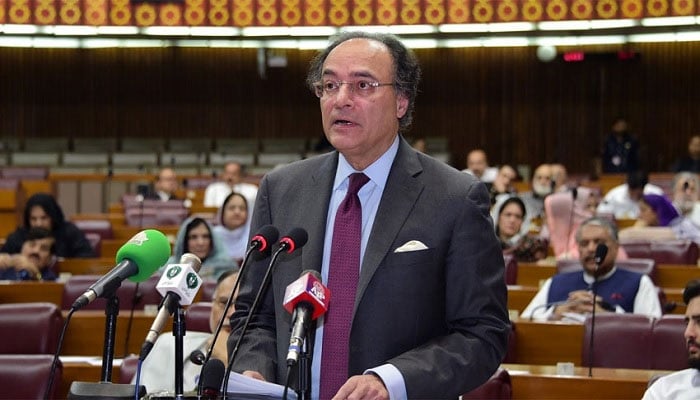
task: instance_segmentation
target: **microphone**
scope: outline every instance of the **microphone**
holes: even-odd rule
[[[241,269],[245,265],[250,253],[256,254],[255,258],[262,259],[271,253],[271,244],[278,240],[279,234],[278,229],[271,225],[266,225],[261,227],[257,234],[251,238],[248,251],[241,265]],[[257,253],[253,252],[257,249]]]
[[[593,277],[594,281],[593,280],[592,291],[593,301],[596,302],[597,294],[597,282],[598,278],[597,273],[601,264],[607,255],[608,248],[604,243],[599,243],[596,248],[594,259],[596,265],[595,268],[595,273]],[[591,319],[591,326],[589,350],[589,377],[592,377],[592,371],[594,352],[593,354],[594,346],[594,340],[595,320],[596,308],[594,304],[592,308]]]
[[[171,264],[167,266],[155,289],[164,297],[158,313],[150,329],[142,346],[139,358],[142,362],[151,351],[167,320],[175,311],[179,305],[188,305],[192,303],[202,283],[201,279],[197,274],[201,266],[201,260],[195,255],[190,253],[186,253],[181,256],[180,264]]]
[[[276,254],[282,251],[285,251],[290,254],[294,252],[298,248],[303,247],[306,243],[308,239],[308,233],[303,228],[295,227],[290,230],[287,235],[280,239],[280,246]]]
[[[218,400],[221,393],[221,389],[225,372],[225,368],[224,363],[220,360],[212,357],[204,366],[200,375],[200,380],[202,387],[202,395],[197,398],[205,400]]]
[[[605,244],[601,243],[597,245],[594,257],[594,259],[596,266],[595,270],[597,271],[600,266],[600,265],[607,255],[608,249],[608,248]]]
[[[279,236],[279,232],[277,228],[271,225],[263,225],[251,239],[248,249],[241,264],[239,272],[226,304],[223,312],[215,330],[211,344],[204,359],[205,365],[211,357],[213,350],[229,309],[233,301],[234,294],[236,293],[245,270],[247,269],[248,261],[251,257],[261,259],[270,254],[272,243],[276,242]],[[202,395],[201,379],[197,387],[198,395]]]
[[[203,365],[205,360],[205,356],[203,352],[201,350],[197,349],[190,353],[189,358],[188,356],[189,361],[196,365]]]
[[[295,250],[304,246],[308,239],[308,233],[303,228],[295,227],[290,230],[285,236],[280,239],[278,248],[273,254],[262,281],[262,283],[248,311],[247,315],[236,342],[230,354],[224,380],[224,389],[223,396],[226,400],[228,380],[236,356],[243,338],[247,330],[253,315],[256,311],[261,298],[267,287],[271,278],[272,272],[278,258],[281,252],[285,251],[291,255]]]
[[[110,297],[121,285],[122,281],[128,278],[135,282],[142,282],[149,278],[156,270],[166,262],[171,252],[169,241],[164,234],[156,230],[149,229],[139,232],[134,236],[118,250],[116,257],[117,265],[93,284],[80,296],[75,301],[71,307],[72,311],[78,310],[99,297]]]
[[[319,272],[314,270],[307,270],[302,272],[300,278],[288,285],[285,292],[283,303],[284,308],[293,315],[293,324],[287,358],[287,366],[293,366],[298,362],[299,356],[307,334],[311,321],[315,320],[327,311],[330,298],[330,290],[322,284]]]

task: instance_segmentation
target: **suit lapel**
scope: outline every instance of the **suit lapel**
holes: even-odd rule
[[[306,194],[298,205],[299,210],[303,210],[305,222],[304,226],[307,230],[309,237],[308,243],[304,248],[302,254],[302,264],[303,268],[312,268],[321,271],[326,224],[328,209],[337,166],[338,154],[339,153],[335,152],[330,154],[322,160],[319,167],[314,169],[311,174],[311,178],[308,182],[309,190],[302,190],[301,192]]]
[[[423,189],[425,185],[416,177],[423,171],[415,151],[401,138],[399,148],[387,181],[367,245],[358,284],[353,315],[373,275],[388,252],[392,251],[391,246]]]

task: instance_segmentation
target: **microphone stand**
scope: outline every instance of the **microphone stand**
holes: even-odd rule
[[[106,317],[101,377],[100,381],[96,383],[75,381],[71,383],[67,399],[129,399],[134,397],[134,385],[128,384],[117,384],[111,382],[112,368],[114,357],[115,340],[117,319],[119,312],[119,299],[117,295],[113,293],[107,299],[105,310]],[[146,395],[146,386],[140,385],[138,389],[139,398]]]
[[[184,354],[183,345],[186,328],[185,326],[184,309],[176,302],[175,302],[177,310],[174,312],[173,327],[173,334],[175,338],[175,398],[179,400],[184,399],[184,385],[183,380]]]
[[[107,299],[105,310],[105,316],[106,314],[104,341],[102,365],[102,369],[101,382],[111,382],[112,367],[114,356],[114,352],[116,329],[117,319],[119,312],[119,299],[117,295],[113,295]]]
[[[595,319],[597,303],[597,283],[598,279],[597,274],[600,264],[603,260],[596,260],[596,266],[593,278],[592,290],[593,300],[593,307],[591,317],[591,326],[589,346],[589,367],[588,376],[592,378],[592,370],[594,355],[593,351],[594,347],[594,341]]]
[[[299,400],[311,400],[311,361],[312,355],[309,349],[308,343],[309,341],[309,334],[307,334],[302,347],[300,351],[298,367],[298,387],[297,394]]]
[[[234,362],[244,336],[252,319],[253,314],[255,313],[263,294],[271,279],[272,271],[278,257],[282,252],[286,250],[285,246],[280,246],[273,254],[267,270],[263,278],[261,286],[254,299],[240,333],[234,346],[230,353],[223,384],[222,400],[228,400],[228,383]]]

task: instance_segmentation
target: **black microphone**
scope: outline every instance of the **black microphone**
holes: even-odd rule
[[[605,244],[601,243],[597,245],[594,257],[594,260],[596,265],[595,272],[599,269],[600,265],[607,255],[608,251],[608,247]]]
[[[597,282],[598,278],[597,274],[601,264],[607,255],[608,248],[604,243],[599,243],[596,248],[594,259],[596,265],[593,278],[592,293],[594,303],[592,308],[591,321],[591,326],[589,350],[589,377],[592,377],[592,371],[594,352],[593,354],[594,346],[594,340],[595,320],[597,296]]]
[[[224,364],[220,359],[212,358],[204,364],[200,377],[200,382],[203,389],[201,395],[197,398],[204,400],[219,400],[221,393],[221,389],[225,372],[225,368]]]
[[[330,291],[322,284],[319,272],[315,270],[304,270],[301,275],[300,278],[288,285],[285,292],[283,303],[284,308],[293,315],[293,322],[287,358],[287,366],[293,366],[297,363],[311,323],[327,311],[330,297]]]
[[[230,354],[224,380],[224,385],[223,398],[226,399],[228,382],[234,361],[243,338],[247,330],[253,315],[257,312],[258,305],[263,294],[267,288],[271,279],[272,272],[275,265],[280,254],[284,251],[291,254],[297,249],[303,247],[306,243],[308,239],[308,233],[303,228],[295,227],[290,230],[285,236],[280,239],[280,244],[278,248],[273,254],[264,276],[260,287],[249,310],[234,347]]]
[[[72,304],[71,309],[75,311],[83,307],[99,297],[112,297],[124,280],[128,278],[135,282],[141,282],[147,279],[161,266],[166,262],[170,254],[170,245],[166,236],[158,230],[149,229],[139,232],[134,236],[118,250],[116,257],[117,265],[93,284]]]
[[[248,249],[241,264],[238,275],[232,289],[220,319],[215,330],[211,344],[208,349],[203,364],[207,363],[211,357],[213,349],[225,320],[228,311],[233,301],[233,298],[240,284],[241,279],[249,263],[249,258],[262,258],[270,254],[272,244],[278,240],[279,232],[277,228],[271,225],[263,225],[251,239]],[[198,395],[202,396],[202,382],[200,379],[197,389]]]
[[[197,349],[190,353],[189,358],[188,356],[189,361],[196,365],[203,365],[205,360],[205,355],[201,350]]]
[[[201,285],[201,279],[196,275],[201,267],[201,260],[195,255],[191,253],[186,253],[181,256],[180,264],[172,264],[164,271],[163,275],[157,285],[156,289],[164,295],[159,311],[150,329],[142,346],[139,358],[142,362],[151,351],[170,316],[176,311],[179,305],[187,305],[191,304]],[[194,274],[190,274],[193,270]]]

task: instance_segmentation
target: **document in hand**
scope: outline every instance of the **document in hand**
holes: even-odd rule
[[[238,373],[232,372],[230,375],[227,388],[229,397],[238,400],[279,400],[283,399],[284,386],[255,379]],[[292,400],[297,399],[297,395],[293,390],[289,389],[287,395],[287,399]]]

